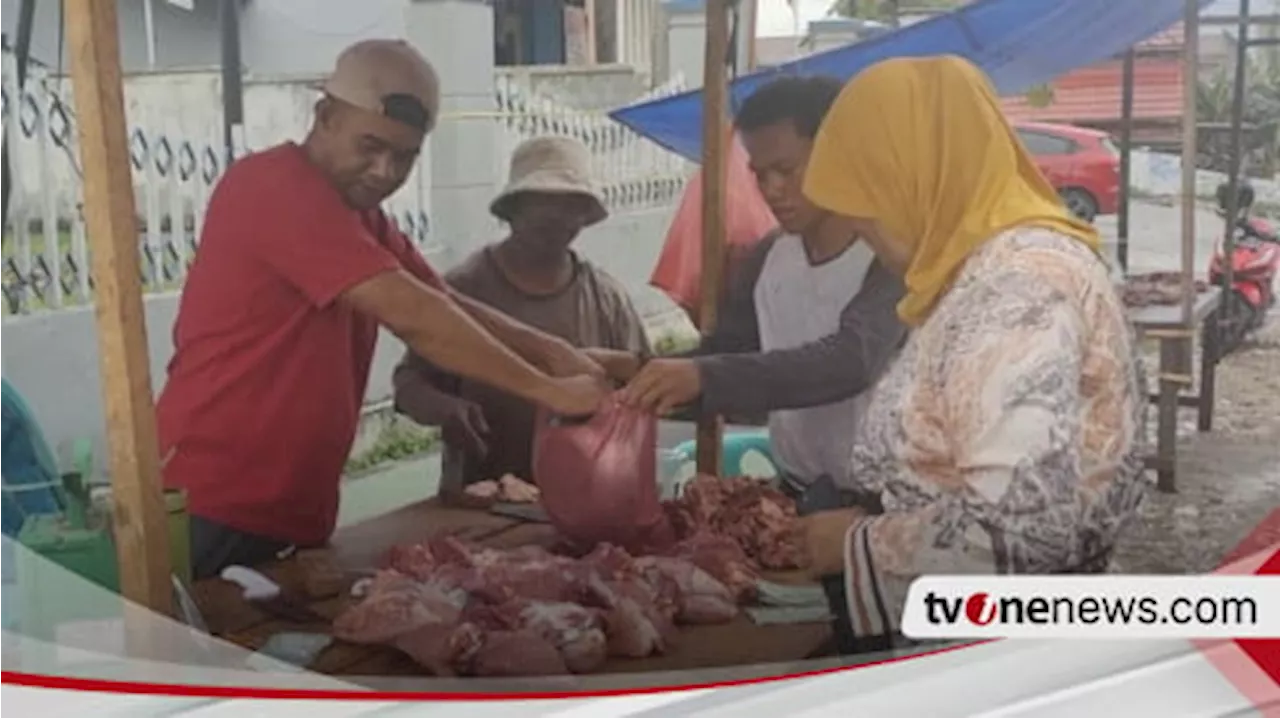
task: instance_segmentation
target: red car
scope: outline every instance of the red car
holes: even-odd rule
[[[1041,123],[1016,123],[1015,128],[1023,143],[1035,158],[1041,171],[1057,190],[1068,207],[1085,221],[1093,221],[1097,216],[1114,214],[1118,211],[1120,178],[1120,151],[1106,132],[1069,125]]]

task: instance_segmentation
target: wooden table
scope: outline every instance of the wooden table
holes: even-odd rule
[[[1177,419],[1179,407],[1195,407],[1198,411],[1198,429],[1202,432],[1211,431],[1212,425],[1216,384],[1216,366],[1221,357],[1218,316],[1221,299],[1221,288],[1212,287],[1197,294],[1193,304],[1190,324],[1184,323],[1182,305],[1154,305],[1130,309],[1129,315],[1140,339],[1151,338],[1159,342],[1158,390],[1148,398],[1157,408],[1157,445],[1155,455],[1147,458],[1146,465],[1157,472],[1159,490],[1172,493],[1176,490],[1177,446]],[[1188,395],[1182,390],[1195,385],[1191,366],[1194,342],[1198,335],[1204,336],[1201,358],[1201,377],[1198,391]]]
[[[328,552],[342,568],[352,571],[367,570],[381,553],[394,544],[422,540],[441,532],[453,532],[460,537],[483,546],[501,548],[529,545],[548,545],[555,536],[548,525],[526,523],[473,510],[445,508],[434,499],[415,504],[336,532]],[[642,659],[610,659],[600,674],[676,671],[799,661],[819,654],[830,638],[829,624],[757,626],[744,613],[728,625],[682,627],[677,645],[665,655]],[[196,583],[192,595],[202,611],[210,633],[250,650],[258,650],[274,634],[285,632],[328,632],[329,624],[311,625],[294,624],[271,616],[247,604],[241,597],[239,586],[216,579]],[[323,674],[349,676],[423,676],[423,669],[392,648],[334,642],[308,668]],[[294,595],[304,595],[305,578],[296,560],[287,560],[258,568]],[[352,600],[343,595],[310,603],[310,608],[327,619],[335,618]],[[794,581],[794,576],[769,576],[779,582]]]

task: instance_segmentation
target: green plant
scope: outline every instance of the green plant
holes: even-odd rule
[[[344,471],[345,475],[361,474],[383,465],[421,455],[437,448],[439,443],[439,434],[437,430],[415,426],[394,419],[379,435],[370,448],[348,459]]]
[[[1044,108],[1052,105],[1055,99],[1055,91],[1052,83],[1047,83],[1030,88],[1024,95],[1024,96],[1029,105],[1035,108]]]
[[[1255,173],[1270,174],[1280,150],[1280,63],[1255,56],[1247,59],[1245,73],[1246,80],[1242,119],[1245,125],[1251,127],[1243,136],[1244,168]],[[1197,121],[1222,127],[1230,123],[1233,107],[1235,67],[1226,64],[1197,85],[1196,104]],[[1201,168],[1226,171],[1231,145],[1229,130],[1201,131],[1200,149],[1198,164]]]
[[[829,10],[829,14],[852,18],[877,21],[891,21],[895,14],[899,15],[914,11],[948,11],[967,4],[968,0],[835,0]]]
[[[672,332],[659,337],[653,342],[653,351],[656,356],[669,356],[691,350],[699,344],[699,337],[695,335],[685,335]]]

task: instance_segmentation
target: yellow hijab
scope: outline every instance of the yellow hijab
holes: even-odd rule
[[[1043,177],[1004,116],[999,101],[984,74],[967,60],[953,56],[885,60],[857,74],[842,90],[815,139],[804,182],[804,193],[814,204],[839,215],[876,221],[892,242],[908,243],[909,264],[905,276],[907,294],[898,307],[899,316],[909,325],[919,325],[949,286],[962,264],[984,243],[1013,226],[1030,225],[1050,228],[1076,238],[1097,250],[1099,238],[1093,227],[1070,214],[1051,185]]]

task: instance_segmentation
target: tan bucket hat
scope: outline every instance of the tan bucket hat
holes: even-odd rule
[[[491,213],[503,221],[509,221],[512,199],[522,193],[559,193],[583,195],[592,200],[592,207],[586,220],[586,227],[604,220],[608,215],[602,198],[590,180],[590,152],[584,144],[574,139],[565,137],[540,137],[524,141],[515,149],[511,160],[508,184],[490,206]]]

